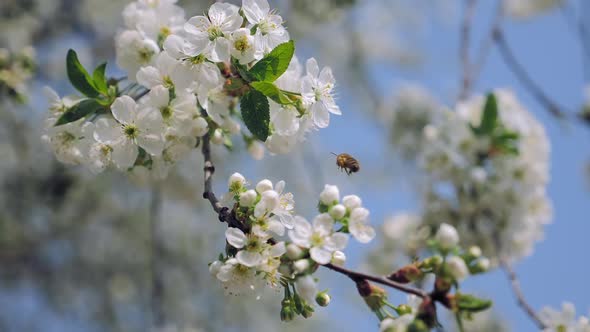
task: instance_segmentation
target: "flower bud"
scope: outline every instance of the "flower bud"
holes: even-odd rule
[[[437,269],[443,261],[443,259],[440,255],[436,255],[426,259],[419,265],[421,268],[432,269]]]
[[[216,260],[209,265],[209,271],[212,276],[216,277],[220,269],[224,264],[220,261],[218,261]]]
[[[308,259],[301,259],[299,260],[298,260],[293,263],[293,266],[296,272],[301,273],[302,273],[309,269],[310,267],[310,263]]]
[[[323,292],[319,292],[316,296],[316,302],[319,306],[324,307],[328,306],[331,300],[331,298],[327,292],[325,291]]]
[[[247,149],[253,159],[257,160],[261,160],[264,158],[265,150],[264,144],[259,141],[254,141],[250,142]]]
[[[208,131],[208,125],[207,121],[203,118],[201,117],[197,117],[199,118],[195,118],[192,122],[191,129],[191,135],[197,137],[201,137],[205,135]]]
[[[398,306],[396,311],[400,316],[406,314],[411,314],[413,310],[413,308],[406,304],[402,304]]]
[[[271,181],[267,179],[265,179],[261,181],[256,185],[256,191],[261,194],[266,191],[271,190],[273,189],[273,185]]]
[[[388,276],[387,278],[394,281],[401,283],[408,283],[423,278],[424,274],[416,264],[410,264],[403,267],[394,273]]]
[[[302,257],[303,255],[303,250],[298,246],[292,243],[291,243],[287,245],[286,250],[286,256],[291,260],[296,260]]]
[[[459,236],[456,229],[452,226],[445,223],[440,225],[440,226],[435,236],[435,239],[438,243],[441,249],[446,250],[451,249],[457,245],[459,241]]]
[[[273,190],[266,190],[268,191],[264,191],[261,195],[261,199],[259,203],[259,204],[263,204],[267,211],[271,211],[275,209],[280,203],[280,198],[277,192]]]
[[[336,204],[329,209],[329,213],[331,217],[335,220],[338,220],[344,217],[346,213],[346,208],[344,205],[340,204]]]
[[[469,271],[463,259],[457,256],[451,256],[446,261],[446,265],[449,273],[456,281],[460,281],[464,279],[469,275]]]
[[[475,265],[472,267],[470,272],[475,274],[476,273],[480,273],[487,272],[489,269],[491,264],[489,259],[485,257],[482,257],[477,260]]]
[[[257,198],[257,194],[255,190],[251,189],[245,192],[241,193],[239,197],[239,202],[240,206],[247,207],[253,206]]]
[[[306,304],[303,309],[301,313],[303,317],[307,319],[308,318],[312,317],[314,310],[311,306]]]
[[[338,266],[342,266],[345,264],[346,260],[346,256],[344,252],[338,250],[333,252],[331,263]]]
[[[281,310],[280,313],[280,314],[281,321],[292,321],[295,315],[291,307],[287,305],[284,305]]]
[[[320,194],[320,200],[322,204],[329,205],[336,204],[339,200],[339,190],[337,186],[331,185],[325,185],[324,189]]]
[[[350,210],[357,208],[362,206],[362,201],[359,196],[353,195],[348,195],[343,197],[342,202],[343,205]]]
[[[218,128],[218,129],[215,130],[211,138],[211,142],[214,144],[220,145],[224,143],[224,135],[222,130]]]
[[[482,251],[481,251],[480,247],[476,246],[473,246],[469,248],[468,251],[469,256],[475,259],[480,257],[482,255]]]
[[[228,186],[232,192],[240,190],[245,183],[245,179],[244,176],[239,173],[236,172],[231,175],[228,182]]]

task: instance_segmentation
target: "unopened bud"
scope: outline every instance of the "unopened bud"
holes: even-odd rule
[[[357,208],[362,206],[362,202],[361,198],[355,195],[348,195],[343,197],[342,202],[343,205],[350,210]]]
[[[314,310],[310,305],[306,304],[301,312],[301,314],[305,319],[312,317]]]
[[[342,266],[345,264],[346,260],[346,256],[344,252],[338,250],[334,252],[332,258],[331,263],[338,266]]]
[[[436,255],[431,257],[430,257],[421,262],[419,265],[421,268],[432,269],[436,269],[442,264],[443,260],[443,259],[440,255]]]
[[[359,293],[366,303],[369,308],[373,311],[379,310],[383,305],[383,301],[386,300],[386,294],[385,290],[377,286],[372,284],[365,280],[358,280],[357,283],[357,289]]]
[[[293,264],[295,271],[299,273],[302,273],[309,269],[311,265],[308,259],[302,259],[295,261]]]
[[[303,255],[303,250],[298,246],[292,243],[290,244],[288,244],[286,248],[286,256],[291,260],[296,260],[302,257]]]
[[[224,135],[222,130],[218,128],[218,129],[215,130],[211,138],[211,142],[214,144],[220,145],[224,143]]]
[[[402,304],[398,306],[396,311],[400,316],[406,314],[411,314],[413,310],[411,309],[413,308],[406,304]]]
[[[240,206],[247,207],[251,207],[255,202],[257,198],[257,194],[255,190],[250,189],[245,192],[241,193],[239,197],[239,202]]]
[[[242,188],[245,182],[245,180],[244,176],[239,173],[236,172],[231,175],[228,181],[228,186],[231,192],[237,191]]]
[[[457,230],[452,226],[448,224],[444,223],[440,225],[440,226],[435,236],[435,238],[439,245],[441,249],[446,250],[451,249],[457,245],[459,241],[459,236]]]
[[[325,292],[319,292],[316,296],[316,302],[319,306],[326,307],[330,303],[331,299],[331,298],[327,292],[323,291]]]
[[[191,130],[191,135],[197,137],[201,137],[205,135],[208,131],[208,124],[206,120],[202,117],[197,117],[192,121]]]
[[[468,250],[468,254],[475,259],[475,258],[479,258],[482,254],[482,252],[479,246],[471,246]]]
[[[469,275],[469,271],[463,259],[457,256],[453,256],[448,258],[446,262],[446,266],[449,274],[457,281],[460,281],[464,279]]]
[[[338,204],[333,206],[329,209],[329,213],[331,217],[335,220],[338,220],[344,217],[346,213],[346,208],[345,206],[341,204]]]
[[[486,272],[489,270],[491,264],[489,259],[485,257],[480,257],[476,262],[476,263],[470,270],[471,273],[474,274]]]
[[[339,200],[339,190],[337,186],[331,185],[325,185],[325,186],[324,190],[320,193],[320,202],[326,205],[331,205],[337,203]]]
[[[261,181],[256,185],[256,191],[261,194],[266,191],[271,190],[273,189],[273,185],[271,181],[267,179],[265,179]]]
[[[416,264],[411,264],[403,267],[394,273],[388,276],[387,278],[394,281],[401,283],[408,283],[423,278],[424,274]]]

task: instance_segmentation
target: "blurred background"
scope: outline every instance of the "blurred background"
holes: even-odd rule
[[[377,330],[378,325],[347,278],[320,270],[320,289],[329,287],[333,300],[329,307],[319,309],[311,319],[280,323],[280,294],[269,293],[256,303],[240,297],[226,297],[218,283],[209,275],[207,265],[223,250],[224,228],[202,198],[202,157],[197,153],[181,163],[163,183],[150,183],[115,172],[94,176],[81,167],[66,167],[57,162],[40,138],[48,104],[41,91],[48,84],[62,95],[74,93],[66,78],[65,53],[73,47],[87,67],[109,59],[108,75],[118,75],[114,63],[114,37],[122,22],[121,12],[128,0],[1,0],[0,5],[0,59],[11,53],[18,66],[3,68],[0,79],[0,331],[147,331],[155,321],[162,331],[342,331]],[[331,66],[337,79],[338,101],[344,116],[332,118],[332,126],[313,135],[291,155],[268,156],[257,162],[238,143],[234,153],[218,146],[213,152],[218,172],[215,177],[216,192],[223,191],[228,175],[238,170],[253,182],[266,177],[274,181],[284,179],[295,197],[298,213],[312,217],[318,195],[325,183],[340,185],[341,194],[359,194],[371,212],[372,223],[378,227],[395,212],[418,212],[420,175],[413,160],[398,148],[401,137],[423,129],[419,126],[400,126],[392,116],[404,91],[419,91],[417,99],[453,106],[461,89],[460,33],[465,1],[433,0],[269,0],[284,17],[300,58],[315,56],[321,65]],[[583,89],[590,77],[590,39],[578,23],[590,20],[590,2],[567,0],[533,14],[507,16],[502,23],[506,39],[532,78],[567,114],[566,120],[554,118],[505,63],[495,48],[491,48],[471,91],[477,95],[498,87],[511,88],[523,104],[543,123],[552,142],[550,195],[554,208],[553,224],[547,225],[545,239],[536,245],[534,254],[515,265],[527,298],[536,310],[547,304],[557,308],[565,299],[587,314],[590,273],[588,263],[590,221],[587,214],[589,198],[588,125],[576,115],[586,102]],[[504,274],[498,271],[469,279],[463,289],[495,300],[493,309],[481,315],[469,331],[533,331],[534,326],[517,307]],[[486,45],[496,12],[496,1],[479,1],[473,18],[471,51],[476,54],[480,44]],[[352,243],[348,249],[348,266],[371,271],[370,254],[384,242],[380,239],[368,247]],[[361,162],[362,171],[349,177],[337,170],[331,152],[349,152]],[[203,13],[213,1],[178,0],[189,17]],[[404,296],[391,292],[392,303],[403,302]],[[444,331],[454,331],[451,323],[444,325]]]

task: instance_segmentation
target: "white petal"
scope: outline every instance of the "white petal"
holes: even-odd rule
[[[170,35],[165,41],[163,45],[164,50],[172,57],[176,59],[180,59],[186,56],[184,52],[184,45],[185,41],[182,37],[175,35]]]
[[[319,264],[323,264],[321,265],[327,264],[331,261],[332,253],[329,251],[322,248],[316,247],[314,247],[310,249],[310,255],[313,260]]]
[[[240,229],[231,227],[227,229],[225,233],[226,239],[230,245],[234,247],[239,249],[244,247],[247,241],[247,238],[245,234]]]
[[[123,136],[120,124],[113,120],[107,117],[102,117],[95,122],[94,139],[102,143],[111,144],[120,140]]]
[[[136,78],[138,83],[149,89],[153,88],[155,86],[163,84],[163,81],[160,72],[157,67],[149,66],[147,67],[142,67],[138,72]]]
[[[241,264],[248,267],[253,267],[259,265],[262,261],[262,256],[260,253],[248,251],[246,250],[242,250],[237,253],[236,257]]]
[[[116,120],[123,124],[127,124],[132,123],[135,118],[137,109],[137,105],[135,101],[129,96],[125,95],[117,98],[112,105],[111,108],[112,113]]]
[[[153,87],[149,93],[148,95],[149,101],[149,105],[159,109],[168,105],[169,103],[169,90],[165,88],[165,87],[161,85],[156,85],[158,86]]]
[[[285,227],[280,221],[275,219],[271,219],[268,224],[268,229],[272,232],[279,236],[283,236],[285,232]]]
[[[269,255],[272,257],[279,257],[286,253],[286,247],[284,242],[279,242],[271,247],[269,251]]]
[[[120,170],[126,170],[133,166],[138,155],[138,151],[137,146],[130,141],[125,139],[118,144],[113,146],[112,157],[113,163],[115,163]]]
[[[321,101],[317,101],[319,102],[315,102],[311,107],[310,110],[314,124],[319,128],[324,128],[328,127],[330,118],[329,111]]]
[[[267,0],[242,0],[242,10],[248,21],[253,24],[257,23],[268,15],[270,10],[270,7]]]
[[[317,77],[319,73],[319,67],[317,61],[313,57],[309,59],[308,59],[306,63],[306,68],[307,74],[311,76],[313,78],[317,78]]]
[[[347,246],[349,237],[346,234],[342,233],[335,233],[328,239],[325,245],[326,248],[332,251],[338,250],[342,250]]]
[[[294,229],[295,229],[297,233],[304,235],[311,236],[312,232],[312,227],[310,223],[304,218],[300,216],[295,216],[294,219]]]
[[[330,67],[324,67],[320,73],[319,78],[320,82],[323,84],[334,84],[335,80],[333,76],[332,71]]]
[[[313,227],[314,231],[319,233],[323,236],[325,236],[332,233],[333,231],[334,221],[329,214],[325,213],[322,213],[314,218],[313,223]]]
[[[214,62],[225,62],[229,61],[230,57],[230,43],[226,38],[220,37],[213,41],[213,47],[210,51],[209,59]]]

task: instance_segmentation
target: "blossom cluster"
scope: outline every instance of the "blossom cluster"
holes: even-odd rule
[[[249,189],[245,178],[240,173],[234,173],[229,180],[229,189],[222,201],[231,211],[231,215],[235,220],[226,231],[225,236],[228,246],[225,253],[210,265],[210,272],[221,281],[228,294],[259,293],[267,285],[273,288],[284,288],[285,294],[282,304],[281,319],[290,321],[296,313],[308,318],[312,313],[314,303],[324,306],[329,303],[329,295],[324,292],[318,292],[317,284],[312,275],[319,266],[328,264],[341,265],[345,264],[346,256],[343,251],[349,242],[349,233],[361,243],[368,243],[374,236],[374,231],[368,223],[369,212],[362,205],[361,199],[354,195],[344,196],[341,201],[337,186],[326,185],[319,198],[319,214],[310,222],[295,213],[293,194],[284,191],[286,182],[282,181],[275,184],[267,179],[258,182],[253,189]]]
[[[499,258],[513,261],[528,255],[532,252],[534,243],[542,238],[544,226],[551,221],[552,209],[546,190],[549,179],[549,140],[542,125],[521,105],[513,94],[506,90],[498,90],[487,98],[477,96],[458,105],[456,112],[445,111],[440,121],[424,128],[424,134],[429,142],[420,157],[422,165],[429,175],[429,190],[425,193],[423,223],[436,226],[445,220],[458,228],[464,245],[478,245],[496,264]]]
[[[423,211],[419,214],[401,214],[385,222],[383,227],[384,243],[378,251],[384,257],[397,257],[402,254],[412,257],[426,245],[430,229],[434,229],[444,222],[454,225],[461,235],[462,245],[479,245],[495,266],[501,258],[510,261],[517,260],[531,253],[535,242],[542,239],[544,226],[551,221],[552,209],[546,190],[549,179],[549,141],[543,127],[518,101],[511,91],[497,90],[487,96],[476,96],[458,104],[454,112],[437,106],[427,117],[429,122],[425,124],[421,115],[413,121],[419,124],[408,130],[421,132],[421,148],[414,157],[424,175],[421,179],[424,183],[421,189]],[[381,270],[383,258],[374,257],[373,262],[377,269]],[[424,102],[418,102],[416,106],[406,106],[410,109],[418,108]]]
[[[185,19],[185,11],[172,0],[138,0],[128,5],[123,12],[125,27],[116,37],[116,63],[127,75],[128,86],[121,86],[123,80],[105,78],[105,65],[99,66],[91,76],[86,72],[73,51],[68,52],[68,75],[74,86],[87,98],[73,97],[59,98],[54,92],[50,93],[50,114],[47,120],[45,137],[61,161],[70,164],[86,164],[96,173],[112,167],[126,172],[136,166],[143,166],[153,170],[156,177],[163,178],[171,167],[198,145],[200,136],[208,135],[213,143],[232,146],[231,136],[240,134],[254,158],[259,159],[264,156],[264,144],[271,153],[288,153],[310,130],[329,126],[330,114],[342,114],[334,99],[334,78],[330,67],[321,69],[314,58],[307,59],[304,69],[294,54],[294,46],[280,16],[270,9],[267,0],[243,0],[242,7],[219,2],[212,5],[206,14]],[[242,121],[248,130],[243,130]]]
[[[590,332],[590,318],[583,316],[581,316],[576,319],[576,311],[573,304],[566,302],[562,304],[561,312],[547,306],[540,311],[539,315],[542,322],[546,327],[542,332],[559,332],[563,331],[570,332]]]
[[[0,48],[0,96],[6,96],[18,102],[23,102],[25,99],[26,88],[25,84],[31,77],[35,68],[35,52],[33,48],[28,47],[18,52],[12,52],[4,48]]]

